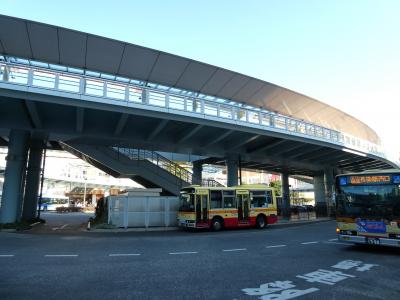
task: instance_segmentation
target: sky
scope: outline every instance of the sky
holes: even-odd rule
[[[0,0],[0,14],[4,14],[70,28],[164,51],[225,68],[258,78],[310,96],[344,111],[363,121],[378,133],[390,156],[398,160],[400,155],[400,138],[398,121],[400,112],[400,0],[338,0],[334,1],[306,0],[178,0],[128,1],[80,0],[56,1]]]

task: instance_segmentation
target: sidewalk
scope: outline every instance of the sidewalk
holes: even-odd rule
[[[88,232],[109,232],[109,233],[113,232],[117,233],[122,232],[153,232],[176,231],[181,229],[178,227],[149,227],[147,228],[142,227],[138,228],[121,228],[103,229],[99,229],[93,228],[89,231],[90,230],[81,230]],[[311,224],[324,222],[333,221],[334,219],[325,217],[327,218],[308,219],[300,220],[290,220],[280,219],[277,223],[268,225],[267,228],[281,228]]]

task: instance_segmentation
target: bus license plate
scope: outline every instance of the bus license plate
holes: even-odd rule
[[[374,245],[379,245],[380,243],[380,242],[379,238],[370,238],[366,237],[365,239],[365,243],[367,244]]]

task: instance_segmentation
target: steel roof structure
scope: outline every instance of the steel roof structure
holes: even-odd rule
[[[243,103],[306,121],[349,134],[376,144],[380,144],[379,138],[373,130],[361,121],[331,106],[312,98],[265,81],[201,62],[156,50],[108,38],[55,26],[7,16],[0,14],[0,50],[1,54],[96,71],[169,86]]]

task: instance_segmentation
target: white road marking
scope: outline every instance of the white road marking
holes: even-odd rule
[[[70,224],[65,224],[60,227],[53,227],[52,229],[53,231],[61,229],[64,229],[65,227],[69,225]]]
[[[190,251],[188,252],[172,252],[168,254],[172,255],[176,255],[189,254],[195,254],[199,253],[194,251]]]
[[[328,241],[330,242],[325,242],[323,243],[330,244],[336,244],[345,245],[349,246],[351,244],[342,242]]]
[[[77,254],[47,254],[43,256],[47,257],[76,257],[79,255]]]
[[[14,255],[12,254],[2,254],[4,255],[0,255],[0,257],[14,257]]]
[[[225,249],[222,251],[227,252],[243,251],[247,251],[247,249],[245,248],[239,248],[237,249]]]
[[[300,243],[304,245],[312,244],[316,244],[319,242],[317,241],[312,241],[310,242],[306,242]]]
[[[284,247],[288,246],[286,245],[281,244],[283,245],[278,245],[266,246],[266,248],[274,248],[280,247]]]
[[[330,242],[333,241],[337,241],[338,239],[339,238],[335,238],[327,240]]]
[[[125,256],[139,256],[142,254],[138,253],[125,253],[127,254],[121,253],[117,253],[115,254],[109,254],[110,257],[114,257]]]

